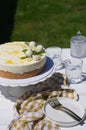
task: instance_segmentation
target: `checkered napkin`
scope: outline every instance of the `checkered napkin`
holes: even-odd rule
[[[46,119],[46,116],[43,111],[43,106],[46,101],[51,98],[56,97],[60,95],[61,96],[67,97],[75,99],[77,98],[77,95],[74,90],[66,89],[62,89],[58,87],[57,86],[57,82],[55,82],[56,80],[56,75],[54,75],[52,77],[45,81],[32,86],[33,88],[34,86],[34,90],[31,90],[27,92],[21,97],[17,100],[14,107],[15,113],[14,112],[15,117],[14,121],[13,119],[9,126],[9,130],[59,130],[59,129],[58,125]],[[53,82],[53,87],[52,85]],[[55,76],[55,79],[54,77]],[[43,89],[40,89],[41,88]]]

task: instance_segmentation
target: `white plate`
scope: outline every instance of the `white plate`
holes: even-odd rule
[[[44,112],[46,115],[47,119],[48,119],[57,124],[61,127],[71,127],[79,124],[80,122],[77,121],[64,112],[60,110],[56,110],[54,109],[46,102],[44,106]],[[82,118],[82,121],[85,117],[85,109],[79,104],[80,103],[72,99],[63,97],[57,97],[60,102],[66,107],[68,108],[74,112]]]
[[[48,57],[47,56],[46,66],[43,72],[36,76],[30,78],[20,79],[12,79],[4,78],[0,77],[0,85],[7,87],[7,86],[12,87],[25,87],[29,85],[39,83],[37,82],[43,81],[47,78],[49,77],[55,72],[54,65],[53,61]]]

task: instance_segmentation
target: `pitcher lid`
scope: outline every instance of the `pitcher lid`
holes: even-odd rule
[[[76,42],[81,43],[82,43],[86,42],[86,37],[81,35],[81,33],[82,32],[78,31],[76,36],[72,37],[71,40],[73,43],[78,43]]]

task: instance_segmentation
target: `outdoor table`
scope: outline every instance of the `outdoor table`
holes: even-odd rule
[[[8,92],[8,87],[2,86],[0,86],[0,130],[7,130],[7,128],[9,124],[12,120],[13,118],[14,120],[13,111],[13,107],[17,98],[15,94],[15,96],[10,95]],[[76,90],[76,91],[79,95],[79,101],[84,108],[86,109],[86,81],[83,81],[83,82],[76,84],[71,84],[70,87]],[[86,122],[85,120],[85,124],[81,125],[79,123],[79,125],[67,128],[63,128],[62,126],[61,130],[86,130]],[[62,50],[62,60],[64,60],[70,57],[71,57],[70,54],[70,50],[69,48],[65,48],[63,49]],[[86,71],[86,67],[85,69],[86,63],[86,58],[81,59],[83,60],[83,72],[85,75]],[[58,70],[58,72],[65,73],[65,69],[63,68],[64,69]],[[25,87],[22,89],[26,89]]]

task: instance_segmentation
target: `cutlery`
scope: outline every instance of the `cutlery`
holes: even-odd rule
[[[75,113],[66,107],[61,104],[57,98],[53,98],[49,100],[48,101],[49,105],[53,108],[57,110],[60,110],[67,113],[69,115],[76,120],[80,122],[81,120],[82,122],[82,118],[80,117]]]

